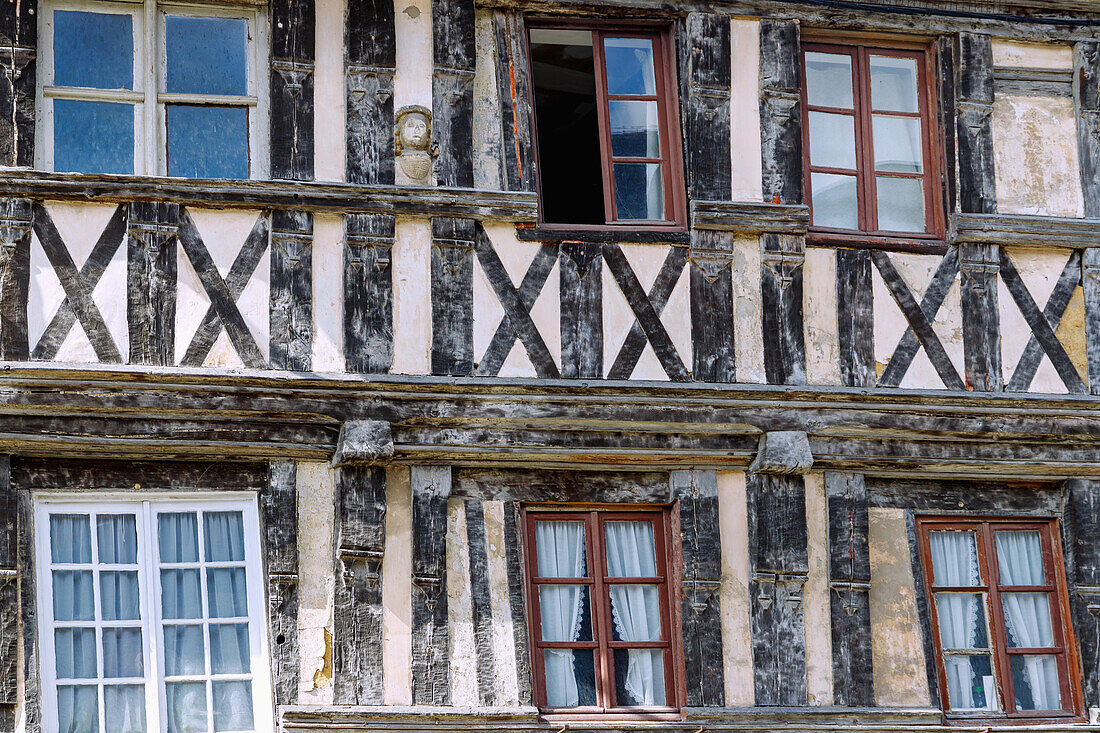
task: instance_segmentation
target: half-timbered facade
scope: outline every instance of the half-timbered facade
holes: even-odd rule
[[[636,730],[730,731],[1085,730],[1100,717],[1100,151],[1100,12],[1090,0],[560,0],[6,0],[0,4],[0,669],[0,731],[31,733]]]

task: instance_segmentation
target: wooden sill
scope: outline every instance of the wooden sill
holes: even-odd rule
[[[571,241],[598,243],[629,243],[686,244],[690,243],[690,233],[682,226],[662,228],[609,228],[569,228],[549,226],[517,228],[517,238],[521,241],[560,242]]]
[[[811,229],[806,236],[806,245],[815,246],[846,247],[856,249],[868,249],[926,254],[945,254],[948,248],[946,241],[941,237],[896,237],[869,235],[861,233],[844,233]]]

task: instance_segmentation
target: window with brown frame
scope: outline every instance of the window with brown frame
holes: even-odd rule
[[[551,227],[612,227],[657,228],[682,227],[685,221],[672,42],[667,28],[648,25],[558,23],[546,24],[533,23],[529,32],[532,88],[534,96],[541,225]]]
[[[811,212],[812,238],[851,241],[852,236],[888,240],[942,240],[943,220],[939,189],[939,164],[933,124],[935,101],[929,79],[930,53],[920,46],[884,47],[830,43],[807,43],[803,45],[802,100],[805,116],[803,148],[807,202]]]
[[[669,552],[670,547],[669,520],[667,511],[577,510],[525,510],[528,590],[537,703],[545,712],[596,713],[643,711],[648,714],[677,711],[678,687],[674,655]]]
[[[1062,718],[1080,714],[1080,692],[1057,524],[1055,520],[994,519],[961,521],[956,518],[919,518],[918,525],[922,567],[929,595],[943,707],[948,717]]]

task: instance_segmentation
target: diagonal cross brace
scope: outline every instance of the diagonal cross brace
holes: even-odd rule
[[[910,289],[885,252],[873,251],[871,256],[893,298],[902,312],[909,326],[887,368],[879,382],[879,386],[898,386],[916,353],[915,341],[922,346],[945,386],[952,389],[965,390],[965,384],[955,368],[931,325],[958,271],[957,250],[952,249],[943,259],[920,305],[916,301]],[[895,359],[900,355],[904,358],[893,370]]]
[[[1047,301],[1043,314],[1052,329],[1057,329],[1075,290],[1081,283],[1081,252],[1073,251]],[[1032,333],[1009,382],[1005,387],[1005,391],[1024,392],[1029,390],[1045,352],[1036,336]]]
[[[647,340],[653,347],[654,352],[671,381],[690,381],[691,376],[660,319],[660,314],[688,260],[687,248],[673,246],[667,256],[650,294],[645,292],[620,247],[614,244],[605,244],[603,248],[604,260],[635,316],[635,322],[619,355],[608,374],[608,378],[629,379]],[[658,298],[663,292],[664,299]]]
[[[125,232],[125,214],[122,206],[116,210],[81,270],[77,268],[55,225],[44,207],[36,203],[34,207],[33,225],[35,233],[61,284],[65,297],[32,353],[34,359],[53,359],[75,322],[79,321],[99,360],[106,363],[122,363],[122,356],[92,296],[93,291],[121,243]]]
[[[247,368],[265,368],[266,362],[236,303],[267,249],[269,228],[266,214],[260,216],[237,256],[226,279],[222,278],[187,211],[181,208],[178,238],[210,301],[209,307],[180,363],[184,366],[201,366],[223,328]]]
[[[483,227],[479,225],[476,232],[475,249],[480,264],[504,311],[504,317],[496,330],[476,371],[477,375],[496,376],[517,339],[521,340],[539,378],[559,378],[560,372],[539,331],[533,322],[530,311],[542,290],[557,259],[557,246],[543,243],[530,265],[518,289],[513,284]]]
[[[1088,390],[1054,331],[1055,323],[1051,319],[1058,304],[1055,300],[1056,295],[1065,298],[1066,305],[1080,277],[1080,268],[1073,269],[1074,262],[1079,262],[1079,253],[1074,254],[1064,270],[1047,305],[1048,314],[1039,309],[1011,260],[1002,248],[1000,252],[1000,272],[1002,280],[1032,331],[1028,346],[1007,389],[1018,391],[1026,390],[1034,376],[1034,370],[1028,377],[1025,373],[1020,375],[1020,385],[1026,379],[1026,383],[1022,389],[1017,390],[1017,377],[1022,367],[1031,367],[1023,362],[1034,341],[1049,358],[1069,392],[1076,394],[1086,394]],[[1062,307],[1057,317],[1059,321],[1066,306]],[[1060,289],[1069,289],[1068,294],[1059,294]],[[1034,359],[1036,371],[1040,359]]]

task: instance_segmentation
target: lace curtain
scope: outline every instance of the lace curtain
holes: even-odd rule
[[[584,524],[576,521],[541,521],[536,524],[537,572],[540,577],[568,578],[585,576],[585,543]],[[580,585],[540,585],[539,591],[542,637],[545,641],[577,641],[581,630],[582,595],[587,587]],[[576,707],[579,702],[579,692],[574,667],[574,651],[567,649],[545,649],[544,656],[547,702],[550,707]]]
[[[622,577],[651,577],[657,575],[654,533],[653,523],[646,521],[610,521],[605,523],[605,538],[608,572],[609,578]],[[658,586],[646,584],[618,584],[610,583],[609,587],[612,615],[616,636],[623,641],[658,641],[661,637],[661,624]],[[631,699],[617,701],[621,705],[639,705],[644,706],[663,705],[666,701],[663,674],[663,649],[627,649],[627,675],[620,685]]]

